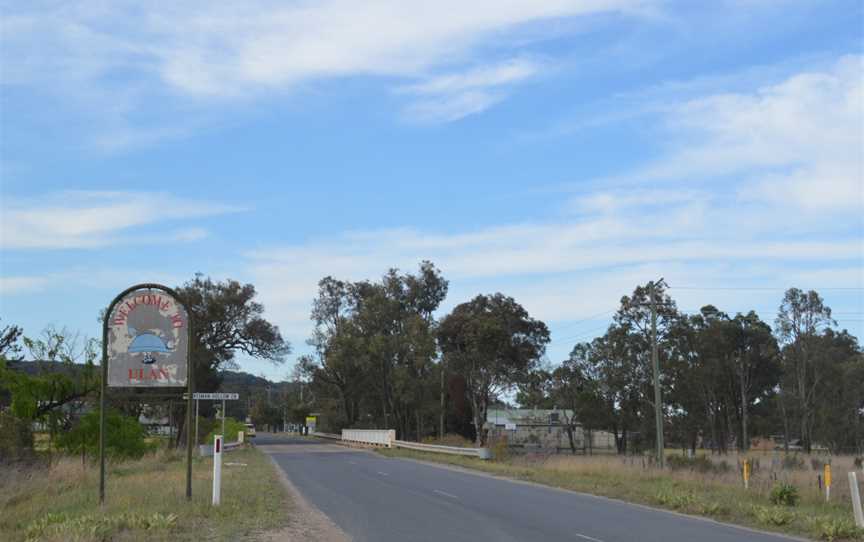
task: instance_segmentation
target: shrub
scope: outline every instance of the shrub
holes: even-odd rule
[[[493,459],[497,461],[504,461],[509,458],[509,453],[508,440],[506,436],[502,436],[486,444],[490,447],[490,449]]]
[[[243,423],[232,418],[228,417],[225,420],[225,433],[223,436],[223,441],[227,443],[236,442],[238,437],[238,432],[243,431],[247,431],[247,429]],[[205,438],[204,443],[208,444],[212,444],[216,434],[220,434],[222,431],[222,419],[216,419],[212,429]]]
[[[676,492],[673,490],[662,490],[656,494],[657,502],[662,505],[670,507],[676,510],[683,510],[688,508],[696,502],[695,496],[690,492]]]
[[[134,418],[123,415],[115,411],[106,411],[106,456],[114,458],[139,458],[154,448],[146,442],[146,429]],[[57,447],[71,454],[81,454],[82,450],[92,457],[96,457],[98,453],[99,439],[99,410],[94,410],[81,417],[78,424],[71,430],[61,434],[58,438]]]
[[[771,503],[775,505],[792,506],[796,506],[800,498],[797,487],[791,484],[785,483],[777,483],[772,489],[769,498]]]
[[[776,507],[755,507],[754,510],[756,516],[759,521],[764,524],[776,526],[782,526],[792,522],[795,518],[795,514],[783,508]]]
[[[855,457],[853,461],[855,467],[859,469],[861,469],[864,465],[864,457]]]
[[[0,463],[7,463],[32,460],[35,456],[33,449],[34,445],[34,439],[29,423],[14,416],[10,413],[6,412],[0,412]]]
[[[837,540],[854,540],[864,535],[864,529],[857,528],[849,518],[822,518],[814,520],[813,530],[820,539],[830,542]]]

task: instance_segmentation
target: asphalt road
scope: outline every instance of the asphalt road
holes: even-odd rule
[[[459,542],[504,541],[683,542],[780,542],[792,539],[581,494],[499,479],[425,464],[409,460],[387,458],[370,452],[312,440],[259,434],[255,442],[271,455],[303,496],[356,541],[436,541]]]

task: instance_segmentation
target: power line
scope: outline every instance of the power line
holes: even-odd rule
[[[615,313],[617,309],[608,310],[595,314],[579,320],[571,321],[567,324],[563,326],[563,329],[571,328],[573,326],[578,324],[595,320],[602,316]]]

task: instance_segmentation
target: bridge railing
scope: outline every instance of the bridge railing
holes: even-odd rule
[[[426,444],[414,442],[397,440],[394,445],[397,447],[429,452],[474,457],[481,459],[491,459],[491,454],[488,448],[468,448],[449,446]]]
[[[333,439],[338,440],[342,440],[342,435],[338,434],[325,433],[319,432],[311,432],[311,435],[314,436],[321,438]]]
[[[387,447],[390,448],[395,447],[435,453],[473,457],[481,459],[491,459],[491,454],[488,448],[468,448],[449,446],[426,444],[395,439],[395,430],[377,430],[343,429],[341,435],[325,433],[313,432],[312,435],[317,437],[338,440],[348,443],[355,443]]]
[[[392,448],[395,441],[395,430],[375,430],[353,429],[342,429],[342,440],[348,442],[359,443]]]

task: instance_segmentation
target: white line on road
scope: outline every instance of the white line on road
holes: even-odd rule
[[[378,474],[384,476],[388,476],[388,473],[383,472],[379,471],[378,470]]]
[[[586,535],[576,533],[576,536],[583,539],[588,540],[592,542],[604,542],[600,540]]]
[[[434,493],[438,493],[438,494],[446,496],[454,499],[458,499],[458,497],[457,496],[443,491],[437,490],[433,490]]]

